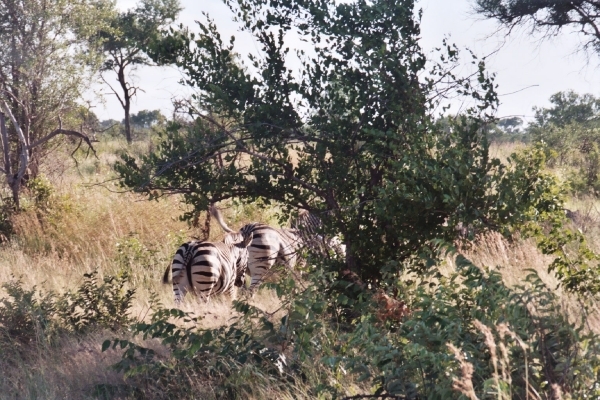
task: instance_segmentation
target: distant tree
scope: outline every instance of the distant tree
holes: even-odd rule
[[[572,91],[554,93],[550,98],[551,107],[539,108],[534,107],[535,119],[528,128],[528,132],[534,140],[543,141],[551,151],[548,155],[550,164],[569,165],[578,169],[578,173],[573,175],[570,179],[573,188],[579,192],[592,191],[597,192],[600,187],[598,179],[600,172],[600,154],[598,150],[600,145],[600,99],[590,94],[579,94]]]
[[[117,137],[121,136],[123,131],[122,128],[123,127],[122,122],[112,119],[109,119],[100,121],[100,126],[99,133],[102,133],[104,135],[108,135],[113,137]]]
[[[108,119],[106,120],[102,120],[100,123],[101,127],[104,128],[108,128],[115,125],[119,125],[122,123],[118,121],[113,119]]]
[[[159,110],[142,110],[135,114],[131,114],[131,123],[134,125],[145,128],[150,128],[153,124],[164,122],[165,118]]]
[[[571,123],[585,124],[598,121],[600,117],[600,99],[597,98],[590,94],[585,94],[581,95],[572,91],[554,93],[550,98],[551,107],[547,108],[540,108],[534,107],[535,117],[535,125],[542,127],[552,124],[558,127],[563,127]]]
[[[79,106],[73,108],[69,114],[67,114],[67,120],[70,126],[79,126],[81,131],[90,132],[96,132],[101,129],[101,125],[100,121],[95,113],[88,107],[79,105]]]
[[[557,153],[557,159],[560,164],[566,161],[572,150],[577,149],[585,153],[592,149],[593,143],[600,144],[600,137],[597,129],[600,123],[600,100],[589,93],[581,95],[572,91],[554,93],[550,98],[551,107],[540,108],[534,107],[535,118],[528,128],[528,132],[533,139],[544,142]]]
[[[523,126],[523,122],[522,118],[518,117],[510,117],[501,119],[497,122],[497,126],[505,133],[512,134],[520,133]]]
[[[535,32],[540,32],[546,36],[553,36],[566,27],[572,28],[584,35],[583,48],[596,52],[600,52],[600,2],[593,0],[475,0],[475,11],[487,18],[494,19],[511,31],[516,27],[529,27]]]
[[[125,117],[124,122],[126,139],[129,144],[132,140],[130,114],[131,100],[137,93],[141,89],[132,83],[130,75],[139,65],[156,65],[147,55],[148,48],[159,45],[155,42],[160,42],[162,36],[161,31],[173,22],[181,10],[179,0],[142,0],[135,8],[119,14],[111,19],[109,28],[101,32],[100,36],[103,46],[103,51],[106,58],[102,67],[102,78],[117,98],[124,111]],[[106,78],[106,72],[113,72],[116,76],[119,85],[119,89],[112,86]]]
[[[113,2],[106,0],[83,0],[75,2],[67,0],[44,1],[40,0],[26,0],[20,1],[0,0],[0,121],[2,150],[3,154],[0,170],[6,177],[6,182],[10,188],[15,205],[19,208],[19,195],[23,180],[26,175],[33,177],[37,175],[39,167],[51,141],[55,141],[57,136],[68,135],[75,136],[90,143],[88,138],[81,130],[82,119],[77,114],[81,106],[77,104],[81,94],[89,84],[92,74],[96,72],[100,62],[94,51],[88,51],[88,38],[98,31],[113,9]]]

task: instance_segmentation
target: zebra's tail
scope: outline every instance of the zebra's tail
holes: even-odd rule
[[[167,267],[162,280],[163,284],[169,284],[169,274],[171,267],[171,265],[167,266]]]
[[[215,204],[211,204],[209,208],[210,213],[217,221],[225,232],[230,233],[235,232],[231,229],[230,229],[224,221],[222,215],[218,209],[213,205]]]

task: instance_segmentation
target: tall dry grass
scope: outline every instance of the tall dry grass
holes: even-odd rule
[[[504,283],[509,287],[523,284],[530,270],[534,270],[547,287],[551,289],[558,298],[566,311],[568,319],[573,323],[584,320],[587,329],[596,333],[600,334],[600,310],[596,301],[591,300],[585,304],[579,296],[568,293],[561,287],[558,279],[554,273],[547,269],[554,258],[543,254],[537,247],[533,239],[522,240],[518,239],[512,241],[505,238],[500,234],[495,232],[489,232],[477,237],[472,245],[459,249],[461,253],[476,265],[485,268],[496,270],[501,273]],[[448,257],[446,261],[448,271],[455,269],[454,258]],[[592,236],[591,240],[596,247],[600,242]]]
[[[151,293],[157,293],[158,300],[169,307],[173,305],[172,288],[160,283],[176,249],[181,243],[201,234],[199,229],[177,219],[187,207],[175,196],[150,202],[140,195],[123,191],[112,182],[112,166],[127,145],[120,140],[109,140],[97,144],[98,159],[76,154],[77,164],[66,154],[58,154],[44,166],[43,172],[54,191],[46,210],[40,210],[32,199],[24,199],[25,210],[13,217],[14,234],[7,243],[0,245],[0,282],[6,282],[14,276],[21,276],[28,287],[36,286],[61,293],[80,285],[84,273],[99,270],[100,276],[115,275],[124,268],[131,272],[131,283],[137,290],[133,310],[134,317],[143,318],[148,314]],[[14,398],[15,390],[19,392],[19,398],[78,399],[91,396],[89,390],[96,383],[118,383],[123,377],[106,368],[119,358],[117,352],[100,353],[100,344],[110,333],[101,332],[82,338],[65,338],[56,348],[35,348],[26,358],[9,365],[0,361],[0,398]],[[580,317],[584,311],[577,299],[562,292],[555,276],[547,271],[550,258],[542,255],[531,241],[524,240],[508,241],[496,233],[480,236],[473,247],[461,249],[462,253],[477,265],[498,269],[509,286],[521,284],[529,269],[535,269],[548,287],[555,288],[574,320]],[[227,325],[234,315],[229,298],[215,298],[207,305],[188,297],[181,307],[202,317],[202,326],[208,328]],[[277,225],[278,209],[257,204],[243,206],[232,203],[220,205],[230,227],[236,229],[251,220]],[[600,250],[600,216],[598,203],[591,199],[573,199],[567,207],[580,211],[585,218],[573,222],[577,228],[584,230],[595,248]],[[252,304],[269,313],[275,312],[281,304],[273,291],[262,290],[251,300]],[[504,144],[492,147],[490,154],[504,160],[521,144]],[[589,329],[600,333],[600,315],[596,312],[587,315]],[[223,233],[218,224],[212,223],[210,239],[216,241],[222,239]],[[142,155],[150,144],[136,143],[129,150]],[[448,269],[454,268],[453,261],[448,259]],[[275,393],[264,393],[270,398],[277,398]],[[297,392],[297,398],[309,398]],[[289,395],[280,393],[282,399]]]
[[[157,201],[148,201],[144,196],[124,191],[113,183],[112,166],[125,144],[117,139],[97,144],[98,158],[78,156],[77,166],[64,154],[56,157],[44,167],[44,173],[54,191],[46,210],[39,210],[27,196],[33,193],[25,193],[25,210],[11,218],[15,234],[0,250],[0,281],[5,281],[12,276],[24,275],[25,282],[31,285],[38,285],[42,283],[50,289],[59,291],[73,286],[83,273],[98,270],[102,274],[114,274],[124,267],[131,267],[133,283],[140,288],[137,298],[144,298],[143,293],[151,289],[163,293],[169,293],[159,283],[178,246],[185,241],[201,236],[200,228],[190,226],[178,218],[187,208],[177,197],[162,198]],[[231,227],[235,229],[250,221],[276,223],[276,209],[266,209],[259,204],[246,206],[223,204],[223,212]],[[223,230],[213,221],[209,240],[218,241],[223,237]],[[144,144],[135,143],[134,152],[144,153]]]
[[[113,183],[112,166],[126,146],[122,140],[110,140],[96,144],[98,157],[85,157],[79,152],[74,160],[67,154],[55,154],[44,166],[42,175],[53,192],[48,201],[41,205],[35,203],[33,192],[24,192],[24,210],[11,218],[14,233],[7,242],[0,244],[0,284],[21,276],[25,286],[61,293],[74,289],[82,283],[84,273],[97,270],[100,276],[116,275],[125,268],[131,275],[130,284],[137,289],[131,315],[141,319],[147,317],[152,293],[156,293],[159,301],[167,307],[173,307],[172,286],[162,284],[162,278],[179,244],[201,235],[200,229],[178,220],[186,208],[177,196],[150,202],[140,195],[124,191]],[[123,376],[107,368],[121,358],[119,351],[101,352],[101,342],[111,336],[111,332],[99,332],[80,338],[65,337],[56,347],[33,347],[23,358],[0,363],[0,398],[80,399],[93,397],[90,391],[97,383],[119,384]],[[188,297],[182,306],[183,310],[202,317],[200,325],[206,329],[227,325],[235,314],[230,299],[216,297],[207,304]],[[252,220],[274,224],[277,209],[265,209],[260,204],[245,206],[223,203],[223,213],[230,226],[235,229]],[[279,308],[279,301],[272,291],[262,290],[250,301],[254,305],[270,313]],[[211,228],[210,240],[217,241],[223,238],[223,230],[214,222]],[[129,150],[140,155],[148,149],[148,144],[136,143]],[[0,288],[0,298],[6,294]]]

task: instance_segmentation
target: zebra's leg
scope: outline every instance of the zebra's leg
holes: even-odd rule
[[[188,285],[184,283],[188,283],[184,281],[182,286],[181,282],[176,282],[174,278],[173,282],[173,286],[174,300],[176,306],[179,306],[183,300],[188,290]]]
[[[248,267],[251,274],[251,282],[250,286],[248,290],[250,297],[253,297],[267,272],[271,269],[275,261],[275,259],[268,257],[261,257],[256,259],[252,266],[249,262]]]
[[[305,269],[307,262],[305,255],[299,253],[300,249],[296,247],[291,251],[285,252],[280,253],[278,260],[285,266],[288,271],[303,288],[304,286],[301,280],[302,273],[302,269]]]

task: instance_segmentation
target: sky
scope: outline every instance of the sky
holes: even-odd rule
[[[501,102],[497,117],[519,116],[529,122],[534,114],[532,107],[544,107],[549,105],[549,97],[556,92],[568,90],[600,96],[600,56],[583,54],[578,49],[581,37],[576,33],[564,33],[546,40],[530,35],[528,31],[520,30],[506,37],[503,32],[499,32],[496,23],[474,14],[472,10],[473,0],[419,0],[416,6],[424,11],[421,24],[421,44],[426,54],[441,45],[444,38],[464,49],[469,48],[479,57],[489,56],[486,63],[489,71],[495,73]],[[178,84],[183,75],[175,67],[143,67],[134,72],[133,80],[143,89],[132,102],[132,113],[145,109],[159,109],[166,115],[170,116],[172,112],[172,99],[190,96],[191,90]],[[256,45],[250,37],[237,31],[237,26],[231,19],[231,13],[221,0],[180,0],[183,8],[178,21],[191,28],[196,27],[195,20],[202,19],[202,11],[207,12],[216,23],[224,37],[235,35],[239,52],[256,51]],[[102,102],[97,98],[90,99],[96,104],[95,111],[100,119],[123,119],[123,111],[114,96],[104,94]],[[131,0],[117,0],[117,6],[121,9],[133,8],[136,2]],[[96,92],[108,92],[107,88],[97,85]],[[107,79],[116,79],[110,75]]]

